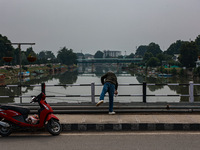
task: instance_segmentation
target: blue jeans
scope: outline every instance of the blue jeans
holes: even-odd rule
[[[109,97],[109,112],[113,112],[113,100],[115,89],[115,85],[111,83],[107,82],[106,82],[103,87],[102,92],[100,96],[100,100],[104,100],[105,95],[108,91]]]

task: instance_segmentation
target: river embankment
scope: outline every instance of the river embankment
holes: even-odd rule
[[[72,66],[56,64],[47,65],[43,64],[37,65],[37,64],[35,65],[28,65],[22,66],[21,71],[22,72],[28,72],[28,75],[27,73],[26,77],[33,78],[39,75],[49,76],[47,75],[52,74],[53,74],[66,71],[77,66],[72,65]],[[17,83],[19,79],[18,76],[19,78],[20,69],[19,65],[15,66],[1,66],[0,69],[0,84],[3,85],[15,83]]]

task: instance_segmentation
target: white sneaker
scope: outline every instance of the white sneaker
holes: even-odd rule
[[[111,115],[115,115],[117,113],[113,112],[110,112],[107,114]]]
[[[105,101],[101,100],[95,105],[98,106],[104,102]]]

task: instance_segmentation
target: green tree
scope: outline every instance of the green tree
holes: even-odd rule
[[[36,56],[36,53],[34,52],[32,47],[28,47],[30,48],[27,48],[26,53],[25,51],[26,57],[31,56]]]
[[[163,52],[166,54],[174,56],[172,55],[176,54],[180,54],[180,50],[181,46],[184,42],[180,40],[177,40],[175,43],[171,44],[169,48],[168,47],[167,51]]]
[[[34,48],[30,47],[25,50],[27,51],[21,51],[20,57],[21,56],[22,65],[26,65],[31,63],[26,59],[28,58],[26,57],[32,56],[36,57],[37,55],[33,50],[33,49]],[[32,63],[34,62],[30,62]],[[36,63],[35,61],[34,63]]]
[[[27,56],[25,51],[21,51],[21,56],[20,54],[21,58],[21,63],[22,65],[26,65],[29,64],[28,59],[27,61]]]
[[[56,58],[53,52],[51,51],[45,51],[46,57],[47,59],[51,59],[51,60]]]
[[[85,59],[85,57],[83,53],[76,53],[78,59]]]
[[[45,59],[46,57],[45,51],[41,51],[38,55],[38,59]]]
[[[132,52],[130,55],[126,56],[126,58],[134,58],[135,56]]]
[[[182,76],[186,75],[185,74],[185,72],[183,68],[179,71],[179,75]]]
[[[124,57],[121,55],[117,57],[120,59]]]
[[[65,47],[62,48],[62,49],[58,51],[58,53],[57,58],[60,63],[68,65],[76,64],[77,62],[76,61],[77,57],[75,53],[74,54],[72,49],[68,49]]]
[[[38,59],[47,59],[45,60],[50,59],[55,59],[55,55],[50,51],[41,51],[38,55]]]
[[[94,58],[103,58],[103,55],[104,53],[100,51],[97,51],[94,56]]]
[[[54,54],[52,53],[54,52],[48,51],[42,51],[38,54],[37,55],[37,62],[40,63],[49,63],[49,61],[54,62],[56,58]]]
[[[161,50],[159,45],[152,42],[152,43],[149,44],[147,48],[147,51],[146,52],[152,53],[154,57],[158,54],[163,52],[161,51],[163,50]]]
[[[158,58],[160,62],[161,65],[163,62],[164,61],[168,63],[166,64],[169,64],[173,62],[174,65],[175,63],[175,62],[172,58],[172,56],[162,53],[159,54],[155,57]]]
[[[159,69],[160,73],[166,73],[168,71],[162,66],[160,66]]]
[[[170,70],[170,73],[173,75],[177,75],[177,70],[174,68]]]
[[[13,64],[19,64],[20,62],[19,61],[20,51],[17,47],[17,49],[15,49],[13,59]]]
[[[144,45],[142,45],[138,47],[136,51],[135,55],[143,57],[148,48],[148,46]]]
[[[147,52],[144,54],[143,61],[146,62],[151,58],[153,57],[153,54],[149,52]]]
[[[182,65],[183,66],[188,68],[193,67],[195,67],[198,55],[196,54],[198,54],[198,50],[197,46],[195,42],[184,42],[181,47],[180,52],[179,60]]]
[[[181,66],[181,65],[179,61],[175,61],[172,59],[168,61],[168,64],[171,66],[175,65],[176,66]]]
[[[200,67],[198,67],[194,69],[194,73],[196,76],[200,76]]]
[[[155,57],[152,57],[148,60],[147,65],[147,66],[151,67],[155,67],[160,65],[160,63],[159,59]]]
[[[166,58],[164,54],[161,53],[157,55],[156,58],[158,58],[161,64],[162,61],[166,61]]]
[[[2,58],[5,57],[13,57],[14,55],[14,50],[15,50],[12,46],[12,45],[6,43],[11,43],[6,36],[2,36],[0,33],[0,65],[3,65],[5,63]]]
[[[198,36],[195,40],[195,42],[198,48],[198,55],[200,55],[200,35],[198,35]]]

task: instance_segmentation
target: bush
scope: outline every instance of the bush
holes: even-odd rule
[[[185,73],[184,69],[181,69],[179,73],[180,76],[184,76]]]
[[[198,76],[200,76],[200,67],[198,67],[194,69],[194,74]]]
[[[22,66],[22,69],[26,71],[28,70],[28,67]]]
[[[177,75],[177,70],[174,68],[170,70],[170,73],[173,75]]]

